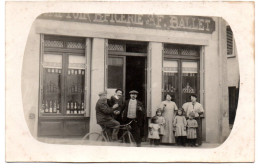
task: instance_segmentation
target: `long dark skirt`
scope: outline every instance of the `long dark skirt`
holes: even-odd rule
[[[196,123],[198,123],[197,134],[196,144],[201,145],[202,143],[202,118],[200,117],[198,117],[194,119],[198,122]]]

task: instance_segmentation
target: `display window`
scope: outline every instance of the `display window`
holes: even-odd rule
[[[164,47],[163,73],[162,96],[162,100],[166,99],[165,98],[166,94],[170,94],[172,97],[174,102],[180,107],[181,107],[183,103],[190,101],[190,94],[197,94],[199,99],[200,88],[199,85],[200,78],[199,73],[200,50],[200,46],[186,46],[169,44],[165,44]]]

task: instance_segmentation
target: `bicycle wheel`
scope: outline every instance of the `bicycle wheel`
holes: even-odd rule
[[[102,134],[97,132],[93,132],[86,134],[82,139],[85,143],[85,141],[94,142],[107,142],[107,138]]]

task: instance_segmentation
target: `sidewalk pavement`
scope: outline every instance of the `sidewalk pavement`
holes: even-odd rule
[[[82,140],[81,138],[59,138],[41,137],[36,138],[41,142],[52,144],[56,144],[75,145],[87,145],[106,146],[114,146],[131,147],[135,147],[135,144],[124,143],[120,142],[102,142],[86,140]],[[184,147],[187,148],[215,148],[221,145],[222,144],[203,142],[201,146],[197,147]],[[171,144],[165,144],[161,145],[160,143],[160,145],[156,147],[163,148],[185,148],[182,146],[178,146]],[[149,142],[142,142],[141,145],[141,147],[154,147],[149,144]]]

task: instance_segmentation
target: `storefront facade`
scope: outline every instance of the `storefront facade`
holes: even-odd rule
[[[223,19],[214,17],[178,16],[141,15],[99,14],[64,14],[50,13],[39,16],[33,24],[28,38],[23,62],[22,81],[24,110],[29,129],[34,137],[61,136],[59,137],[82,136],[90,131],[97,131],[101,129],[96,123],[95,105],[100,91],[107,90],[111,96],[117,88],[122,88],[125,92],[125,98],[128,99],[128,92],[133,89],[140,91],[138,98],[145,104],[148,118],[154,116],[157,108],[167,92],[174,95],[174,100],[179,108],[188,100],[190,94],[198,94],[198,100],[203,106],[205,110],[205,117],[203,121],[203,140],[210,143],[221,143],[229,136],[229,117],[227,65],[227,58],[226,23]]]

